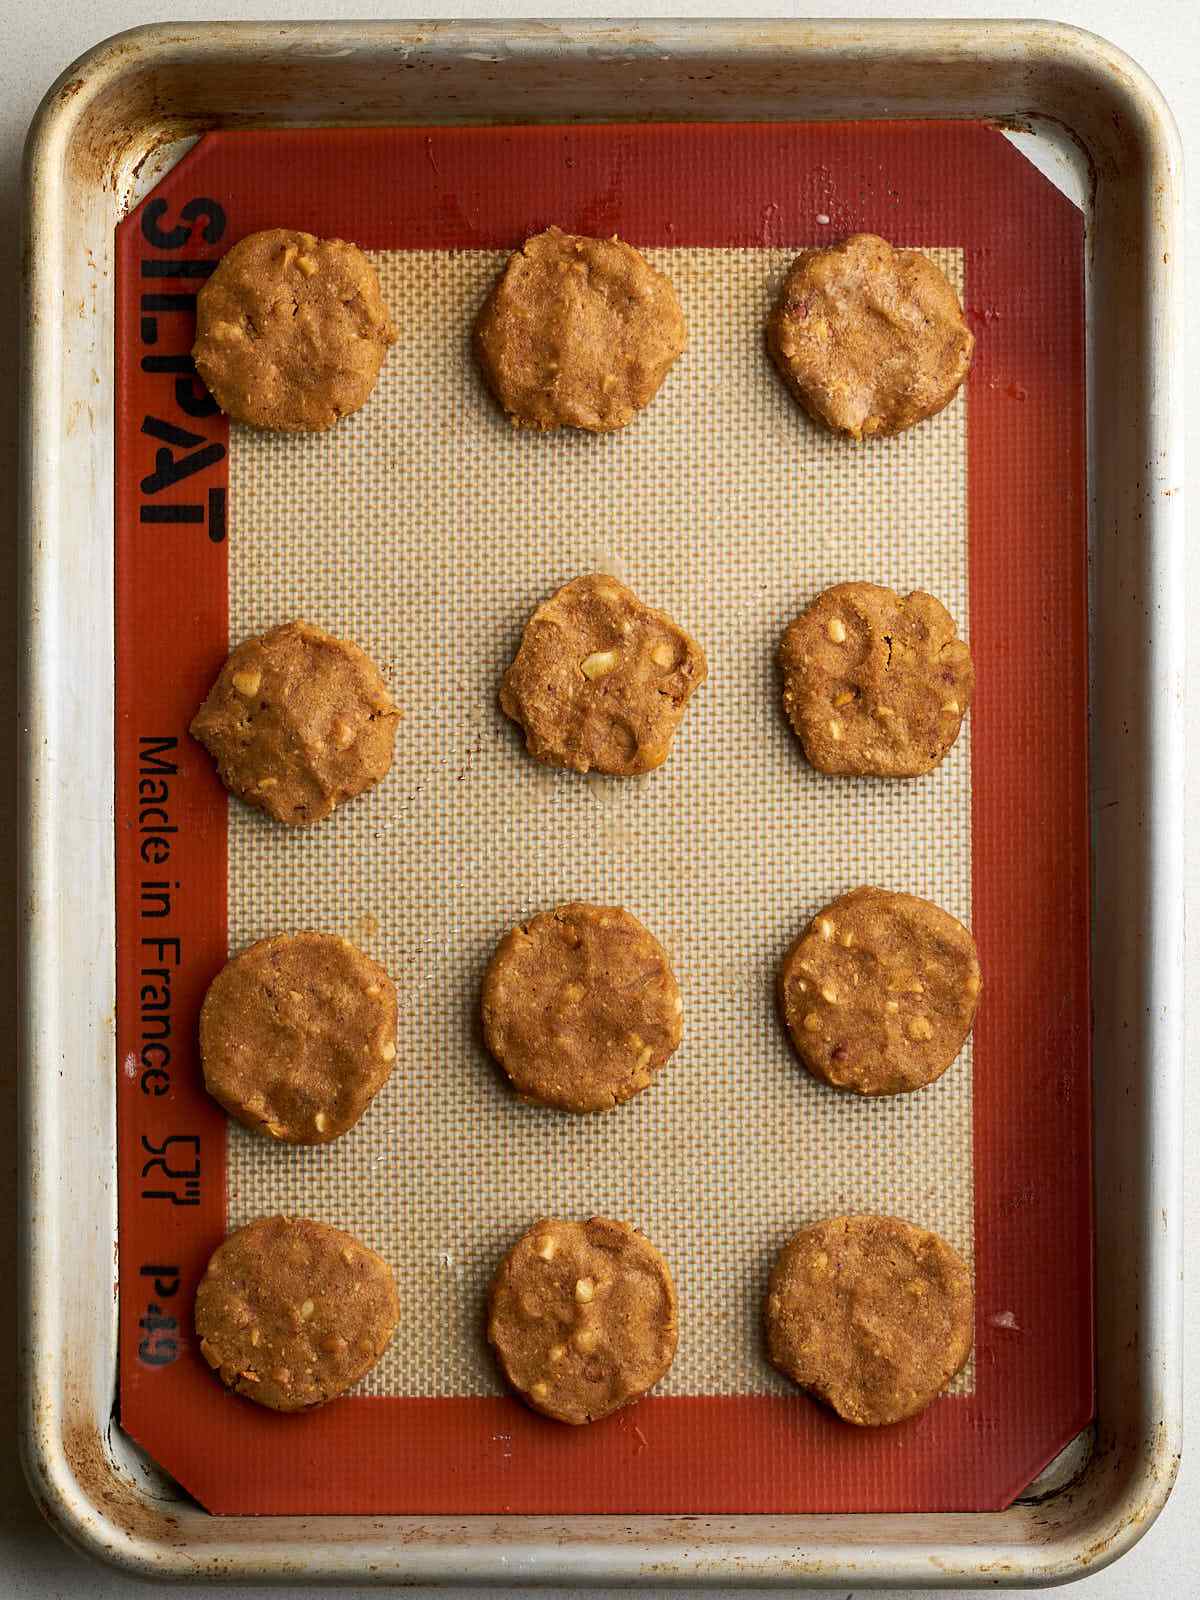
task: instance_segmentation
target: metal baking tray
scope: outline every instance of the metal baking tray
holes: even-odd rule
[[[316,1580],[979,1586],[1055,1583],[1113,1559],[1133,1543],[1165,1502],[1176,1471],[1181,1431],[1182,704],[1184,617],[1179,373],[1174,345],[1180,310],[1178,137],[1161,96],[1131,60],[1097,38],[1062,26],[1020,22],[207,24],[141,28],[98,47],[64,73],[45,98],[28,142],[23,437],[24,884],[22,1434],[27,1471],[37,1499],[62,1533],[87,1551],[139,1575],[261,1581]],[[213,1518],[196,1507],[137,1450],[116,1424],[113,723],[113,228],[205,129],[329,124],[645,120],[858,120],[882,117],[988,118],[1012,129],[1030,157],[1079,191],[1088,233],[1095,1084],[1097,1425],[1004,1513],[608,1518]]]

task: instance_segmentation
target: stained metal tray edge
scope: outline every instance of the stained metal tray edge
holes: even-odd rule
[[[1113,1559],[1139,1538],[1169,1495],[1181,1444],[1181,1134],[1183,1025],[1182,792],[1184,595],[1181,392],[1173,335],[1180,326],[1180,141],[1159,91],[1129,58],[1093,35],[1059,25],[1016,22],[670,22],[157,25],[115,37],[71,66],[46,95],[27,142],[22,454],[22,966],[22,1448],[32,1490],[57,1529],[89,1553],[144,1576],[307,1581],[986,1586],[1060,1583]],[[212,1519],[179,1496],[115,1425],[115,1284],[112,750],[112,226],[164,148],[209,126],[362,121],[611,120],[614,104],[627,116],[678,118],[953,116],[1056,120],[1086,151],[1095,183],[1089,213],[1093,829],[1095,879],[1098,1432],[1087,1469],[1059,1492],[1000,1514],[762,1518],[391,1519]]]

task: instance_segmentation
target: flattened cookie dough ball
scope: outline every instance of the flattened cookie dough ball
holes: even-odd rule
[[[522,1099],[574,1112],[605,1111],[641,1092],[676,1049],[682,1037],[682,999],[665,951],[651,933],[626,909],[574,903],[537,915],[502,937],[487,967],[482,988],[482,1017],[485,1042]]]
[[[319,239],[303,231],[278,228],[250,234],[231,247],[198,293],[196,337],[192,352],[196,369],[220,406],[233,420],[263,429],[287,431],[324,431],[365,403],[375,385],[387,349],[396,336],[387,316],[375,270],[356,245],[339,239]]]
[[[768,346],[778,368],[796,398],[815,421],[855,439],[899,433],[945,408],[968,374],[975,343],[954,290],[935,263],[919,251],[895,248],[873,234],[854,234],[835,246],[804,251],[793,262],[767,326]]]
[[[291,1412],[318,1406],[342,1394],[374,1366],[393,1336],[399,1317],[398,1293],[391,1269],[380,1256],[349,1234],[328,1225],[299,1217],[276,1216],[251,1223],[231,1234],[213,1254],[196,1294],[194,1320],[202,1356],[231,1390],[273,1410]]]
[[[649,1241],[627,1224],[598,1217],[582,1223],[549,1219],[538,1222],[514,1245],[498,1269],[490,1291],[487,1334],[506,1380],[533,1409],[559,1421],[577,1425],[595,1421],[639,1399],[668,1372],[677,1347],[677,1305],[673,1282],[665,1260]]]
[[[643,604],[628,588],[606,574],[592,574],[569,581],[532,614],[517,654],[501,681],[500,702],[503,711],[524,729],[528,751],[539,761],[585,773],[591,770],[622,777],[648,772],[664,763],[689,698],[707,677],[707,663],[701,646],[665,613]]]
[[[974,693],[974,670],[968,644],[957,636],[954,620],[938,600],[919,590],[904,596],[875,584],[851,582],[827,588],[784,632],[778,655],[784,683],[784,710],[812,765],[829,774],[912,778],[937,768],[955,742]]]
[[[543,430],[569,426],[600,433],[620,429],[651,401],[687,340],[684,319],[672,285],[631,246],[618,240],[567,234],[555,227],[530,238],[512,255],[478,315],[474,344],[487,384],[513,423]]]
[[[973,1343],[973,1298],[969,1269],[957,1252],[935,1234],[904,1221],[885,1216],[857,1215],[832,1218],[799,1231],[782,1249],[772,1268],[765,1310],[769,1357],[778,1369],[849,1422],[869,1426],[898,1422],[925,1409],[965,1365]]]
[[[374,663],[357,645],[337,638],[304,621],[294,621],[244,641],[231,653],[189,730],[211,752],[226,787],[246,803],[289,825],[308,825],[326,818],[338,805],[379,783],[391,768],[396,729],[400,716]]]
[[[834,1087],[864,1095],[886,1095],[918,1090],[938,1079],[957,1057],[971,1029],[982,985],[975,943],[968,929],[935,904],[911,895],[864,886],[828,904],[795,941],[781,962],[777,982],[779,1008],[796,1050],[810,1074]]]
[[[354,1126],[390,1074],[396,1057],[397,996],[386,970],[343,938],[316,931],[263,939],[237,954],[212,981],[202,1006],[199,1033],[206,1088],[235,1119],[255,1131],[287,1143],[316,1144],[334,1140]]]

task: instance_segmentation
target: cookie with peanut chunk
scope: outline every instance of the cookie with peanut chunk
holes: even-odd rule
[[[364,404],[376,383],[387,348],[395,339],[374,268],[357,246],[341,239],[320,239],[304,231],[276,227],[248,235],[228,249],[197,296],[194,364],[222,410],[236,421],[266,430],[317,431],[328,429]]]
[[[263,938],[231,959],[209,986],[201,1011],[199,1037],[206,1088],[232,1116],[253,1130],[290,1144],[315,1144],[333,1141],[353,1127],[389,1076],[396,1056],[397,996],[386,970],[343,938],[317,931]]]
[[[800,1058],[812,1075],[834,1087],[869,1096],[903,1093],[923,1088],[941,1076],[959,1054],[972,1025],[981,989],[981,976],[975,943],[969,930],[939,906],[911,895],[862,886],[825,906],[788,950],[778,971],[777,990],[781,1014]]]
[[[597,1217],[582,1223],[549,1219],[538,1222],[519,1239],[501,1263],[490,1289],[487,1335],[506,1380],[533,1409],[564,1423],[583,1424],[597,1420],[641,1398],[669,1369],[677,1346],[677,1301],[669,1266],[655,1247],[628,1224]]]
[[[653,398],[686,342],[685,322],[671,282],[631,246],[614,237],[607,239],[569,234],[553,227],[529,239],[509,260],[479,313],[474,332],[475,350],[487,384],[514,425],[546,430],[567,426],[597,433],[624,428]]]
[[[767,327],[768,348],[789,389],[814,421],[857,440],[874,435],[894,435],[940,412],[956,394],[970,368],[975,343],[955,291],[938,266],[919,250],[897,249],[877,235],[855,234],[831,247],[806,250],[791,265]]]
[[[308,825],[327,818],[336,806],[378,784],[390,769],[400,715],[375,664],[359,647],[304,621],[293,621],[243,641],[229,657],[189,729],[215,759],[223,784],[242,801],[289,825]]]
[[[523,1099],[574,1112],[607,1111],[645,1089],[679,1044],[682,1034],[682,999],[666,954],[659,942],[632,914],[621,908],[572,903],[535,916],[508,932],[499,942],[486,970],[482,991],[482,1019],[485,1042]]]
[[[918,590],[903,596],[888,588],[864,582],[845,582],[825,590],[785,629],[779,650],[785,712],[813,767],[834,775],[914,777],[931,771],[941,763],[957,739],[974,691],[974,671],[968,644],[957,636],[954,620],[937,598]]]
[[[630,589],[603,573],[575,578],[537,608],[526,627],[519,650],[503,678],[499,697],[502,710],[524,729],[527,749],[538,761],[584,773],[592,770],[622,777],[648,772],[665,762],[688,700],[708,675],[703,649],[669,616],[642,603]]]
[[[769,1358],[779,1370],[850,1423],[871,1427],[897,1422],[926,1408],[966,1364],[973,1344],[973,1298],[969,1268],[956,1251],[936,1234],[894,1217],[852,1214],[820,1222],[795,1234],[781,1250],[771,1272],[765,1311]]]
[[[212,1255],[195,1297],[194,1322],[203,1357],[231,1390],[273,1410],[291,1412],[317,1407],[343,1393],[375,1365],[393,1336],[399,1317],[398,1293],[391,1269],[379,1255],[348,1233],[314,1220],[276,1216],[253,1222],[230,1235]]]

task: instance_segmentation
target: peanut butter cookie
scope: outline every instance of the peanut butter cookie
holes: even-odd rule
[[[203,1357],[231,1390],[272,1409],[287,1412],[309,1409],[339,1396],[374,1366],[392,1338],[399,1318],[398,1294],[391,1269],[381,1257],[347,1233],[317,1221],[276,1216],[249,1224],[230,1235],[212,1256],[196,1294],[194,1321]]]
[[[935,263],[917,250],[899,249],[873,234],[854,234],[835,246],[803,251],[792,264],[767,327],[768,348],[791,391],[815,421],[858,440],[873,435],[894,435],[941,411],[954,396],[968,373],[975,343],[954,290]]]
[[[574,903],[535,916],[502,937],[488,965],[482,988],[482,1019],[486,1044],[523,1099],[575,1112],[606,1111],[645,1089],[679,1044],[682,1034],[682,999],[662,945],[625,909]]]
[[[528,750],[538,761],[584,773],[593,770],[612,775],[629,776],[650,771],[667,760],[674,735],[692,693],[706,680],[707,666],[702,648],[666,614],[645,605],[626,587],[603,573],[573,579],[537,608],[527,626],[518,652],[501,681],[500,704],[505,713],[524,728]]]
[[[243,1125],[281,1141],[300,1144],[328,1143],[353,1127],[391,1072],[396,1055],[397,992],[385,969],[344,939],[329,934],[307,932],[262,939],[235,956],[212,981],[201,1010],[199,1034],[206,1088]]]
[[[308,825],[324,819],[341,803],[378,784],[391,767],[396,729],[400,716],[374,663],[356,644],[336,638],[305,621],[294,621],[244,641],[230,655],[189,729],[215,758],[224,785],[246,803],[289,825]]]
[[[233,420],[271,431],[323,431],[364,404],[376,383],[386,350],[396,337],[388,318],[376,272],[357,246],[339,239],[322,240],[302,231],[280,228],[250,234],[230,248],[199,292],[193,357],[197,371],[222,408]]]
[[[829,774],[912,778],[937,768],[956,740],[973,695],[974,671],[968,644],[957,636],[954,621],[938,600],[919,590],[904,597],[888,588],[852,581],[827,588],[786,628],[779,650],[785,712],[812,765]]]
[[[488,385],[514,424],[546,430],[567,426],[599,432],[621,429],[651,401],[686,342],[684,319],[672,285],[631,246],[618,240],[567,234],[554,227],[531,238],[511,256],[479,314],[475,328],[475,349]]]
[[[668,1372],[677,1346],[677,1298],[667,1263],[649,1241],[625,1223],[595,1217],[587,1222],[541,1220],[517,1241],[499,1267],[490,1291],[487,1334],[505,1378],[531,1407],[549,1417],[571,1424],[591,1423],[639,1399]]]
[[[860,1215],[832,1218],[799,1231],[782,1249],[772,1269],[765,1311],[769,1357],[779,1370],[851,1423],[873,1426],[897,1422],[926,1409],[967,1362],[973,1343],[973,1299],[969,1269],[959,1255],[936,1234],[889,1216]]]
[[[780,1011],[799,1056],[811,1074],[832,1086],[864,1095],[887,1095],[918,1090],[938,1079],[958,1055],[972,1026],[982,983],[974,939],[964,926],[940,907],[914,896],[864,886],[828,904],[794,942],[781,963],[777,983]]]

